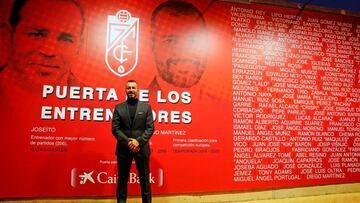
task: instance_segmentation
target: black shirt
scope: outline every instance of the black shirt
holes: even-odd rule
[[[138,101],[137,99],[128,99],[127,101],[129,112],[130,117],[131,121],[131,125],[132,125],[136,114],[136,112]]]

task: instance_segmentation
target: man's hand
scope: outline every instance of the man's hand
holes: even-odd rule
[[[130,138],[129,137],[128,147],[135,153],[140,151],[139,143],[136,139]]]

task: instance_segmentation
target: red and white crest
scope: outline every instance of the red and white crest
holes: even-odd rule
[[[105,60],[108,67],[116,76],[122,77],[127,75],[134,70],[138,62],[138,55],[139,33],[139,18],[133,18],[129,12],[125,10],[120,10],[114,15],[109,15],[107,25],[107,36],[106,47]]]

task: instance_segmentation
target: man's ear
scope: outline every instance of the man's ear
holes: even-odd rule
[[[12,32],[12,28],[8,22],[0,22],[0,67],[5,67],[8,62],[9,55],[10,49],[11,38]]]

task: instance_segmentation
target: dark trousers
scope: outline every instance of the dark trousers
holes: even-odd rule
[[[117,203],[126,203],[127,197],[127,187],[129,179],[131,164],[132,166],[132,160],[135,159],[136,166],[140,182],[142,198],[142,203],[151,203],[151,187],[149,179],[149,156],[142,156],[136,155],[133,153],[131,153],[127,156],[117,156],[118,177],[117,194]]]

